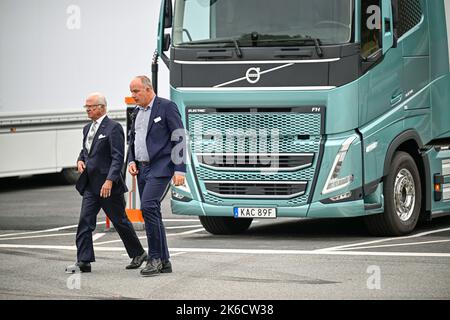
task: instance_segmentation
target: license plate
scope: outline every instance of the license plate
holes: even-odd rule
[[[239,208],[235,207],[234,210],[234,217],[237,218],[262,218],[260,219],[269,218],[276,218],[277,216],[276,208]]]

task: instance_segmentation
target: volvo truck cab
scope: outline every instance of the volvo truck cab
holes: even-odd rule
[[[244,232],[254,219],[293,217],[327,218],[363,216],[370,233],[377,235],[402,235],[412,232],[421,217],[429,219],[450,213],[450,125],[449,28],[446,17],[450,14],[450,0],[279,0],[163,0],[161,6],[157,54],[169,68],[171,98],[179,107],[187,130],[188,160],[186,186],[172,188],[171,206],[174,214],[199,216],[204,228],[215,235]]]

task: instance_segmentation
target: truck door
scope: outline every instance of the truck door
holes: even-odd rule
[[[390,0],[361,0],[361,52],[362,58],[366,61],[362,66],[367,66],[367,70],[362,70],[367,73],[361,81],[360,100],[361,107],[360,122],[363,125],[373,121],[379,117],[397,106],[403,99],[404,95],[402,83],[403,78],[402,74],[403,70],[402,50],[396,47],[396,42],[394,38],[393,17],[392,5]]]

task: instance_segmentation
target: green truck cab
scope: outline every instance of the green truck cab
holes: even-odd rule
[[[413,231],[419,219],[429,219],[450,213],[450,125],[449,26],[450,0],[280,0],[175,0],[163,0],[161,5],[157,54],[169,68],[171,99],[178,105],[186,127],[188,147],[186,185],[172,188],[171,206],[174,214],[199,216],[205,229],[214,234],[231,234],[245,231],[254,219],[292,217],[328,218],[363,216],[370,233],[376,235],[403,235]]]

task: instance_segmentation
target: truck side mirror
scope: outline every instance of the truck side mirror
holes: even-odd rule
[[[171,0],[167,0],[165,1],[164,12],[164,28],[171,28],[172,26],[172,16],[173,18],[172,9],[172,2]]]
[[[171,38],[170,34],[166,33],[164,36],[163,51],[168,51],[170,47],[171,42]]]
[[[158,29],[157,44],[157,48],[158,56],[165,57],[163,53],[169,49],[170,45],[170,35],[167,42],[167,37],[163,31],[168,28],[172,27],[172,0],[163,0],[161,3],[160,13],[159,20]]]

